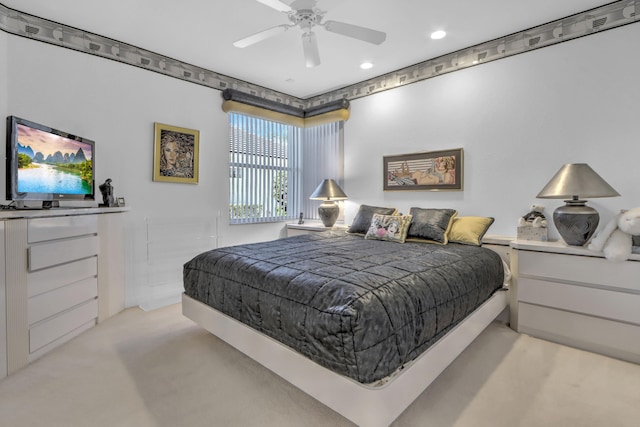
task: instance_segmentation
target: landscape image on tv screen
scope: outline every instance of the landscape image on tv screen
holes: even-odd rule
[[[81,195],[92,194],[93,173],[92,164],[93,149],[92,144],[74,140],[19,124],[17,128],[18,132],[17,156],[18,170],[18,193],[36,193],[77,194]]]

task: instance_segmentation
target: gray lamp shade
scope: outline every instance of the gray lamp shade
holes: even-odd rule
[[[325,179],[315,190],[310,197],[310,199],[315,200],[343,200],[347,199],[347,196],[336,182],[335,180],[331,179]]]
[[[319,216],[325,227],[332,227],[335,223],[339,214],[339,206],[334,202],[337,200],[343,200],[347,199],[347,196],[336,182],[332,179],[325,179],[316,189],[310,197],[313,200],[322,200],[323,202],[318,209]]]
[[[536,198],[565,199],[565,205],[554,210],[553,217],[554,223],[560,235],[567,244],[577,246],[582,246],[587,243],[595,231],[599,223],[599,213],[594,209],[585,205],[586,201],[579,198],[615,197],[621,195],[614,189],[587,164],[581,163],[566,164],[559,170],[539,193]]]
[[[614,189],[586,163],[575,163],[573,164],[566,164],[559,170],[539,193],[536,198],[553,198],[557,199],[572,198],[578,199],[583,198],[613,197],[621,195]]]

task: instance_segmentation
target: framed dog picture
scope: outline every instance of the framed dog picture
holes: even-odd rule
[[[383,158],[383,174],[384,178],[383,189],[387,191],[419,190],[428,191],[459,191],[463,189],[463,148],[458,149],[385,156]]]
[[[155,123],[154,128],[154,156],[153,179],[155,181],[198,184],[199,131],[159,123]]]

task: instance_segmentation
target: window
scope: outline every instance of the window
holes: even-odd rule
[[[296,216],[297,209],[296,202],[299,198],[290,196],[297,194],[299,178],[297,167],[300,150],[301,130],[292,125],[288,125],[235,113],[230,113],[230,223],[241,223],[264,222],[292,219]]]
[[[332,178],[342,182],[342,121],[305,129],[260,118],[248,116],[238,113],[230,113],[230,220],[231,224],[281,221],[297,219],[301,211],[305,218],[317,218],[317,201],[312,201],[307,198],[324,178]]]

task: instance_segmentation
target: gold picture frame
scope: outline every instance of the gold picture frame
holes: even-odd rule
[[[199,131],[160,123],[154,123],[154,146],[153,181],[198,184],[199,150]]]
[[[383,156],[384,191],[405,191],[409,190],[428,191],[463,191],[463,148],[457,149],[445,150],[397,155]]]

